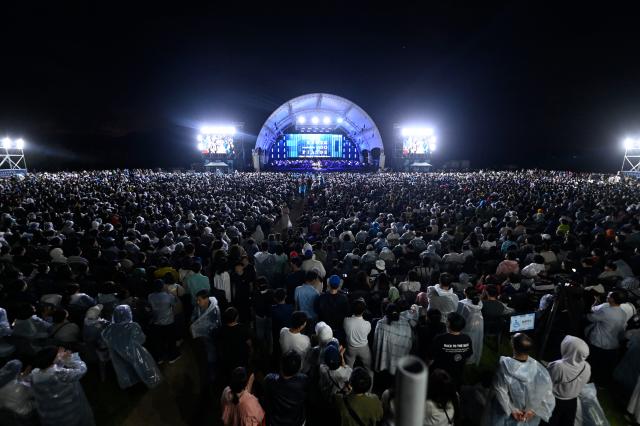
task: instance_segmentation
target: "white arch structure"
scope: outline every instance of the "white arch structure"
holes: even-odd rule
[[[380,133],[372,118],[361,108],[353,102],[347,99],[336,95],[321,93],[314,93],[296,97],[286,102],[276,109],[264,123],[258,135],[255,148],[260,148],[263,153],[268,153],[271,147],[285,131],[294,126],[310,128],[341,128],[358,146],[360,151],[378,148],[382,153],[384,149]],[[324,123],[325,117],[329,119],[329,123]],[[316,123],[311,122],[316,117]],[[304,124],[298,120],[304,120]]]

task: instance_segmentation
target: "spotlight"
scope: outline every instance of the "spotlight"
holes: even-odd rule
[[[319,122],[319,118],[315,116],[313,117],[312,118],[312,123],[314,124],[318,124]]]
[[[199,151],[203,151],[205,150],[205,146],[204,143],[200,142],[197,145],[197,147]]]
[[[232,135],[236,133],[236,128],[233,126],[205,126],[201,128],[201,133],[204,134],[230,135]]]
[[[624,146],[626,150],[636,149],[640,148],[640,140],[627,137],[624,141]]]
[[[331,123],[331,118],[327,116],[326,115],[323,119],[323,124],[327,125]]]
[[[429,150],[433,152],[434,151],[436,150],[436,146],[435,143],[431,143],[429,146]]]
[[[6,137],[2,139],[2,147],[5,149],[10,149],[11,147],[11,139],[10,139],[7,137]]]
[[[200,143],[203,139],[203,136],[200,134],[199,135],[198,134],[196,138]]]
[[[306,118],[303,116],[299,116],[297,120],[299,124],[304,124],[306,122]]]
[[[431,128],[406,127],[401,129],[401,135],[404,136],[433,136],[435,131]]]
[[[15,141],[15,148],[20,150],[24,149],[25,142],[24,141],[22,138],[20,138]]]
[[[339,117],[340,118],[336,118],[338,119],[336,120],[338,124],[341,124],[343,122],[343,118]]]

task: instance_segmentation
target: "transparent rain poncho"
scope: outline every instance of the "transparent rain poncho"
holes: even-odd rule
[[[52,366],[44,370],[34,369],[30,375],[30,380],[42,426],[91,426],[95,425],[92,411],[79,380],[84,376],[87,370],[86,364],[81,360],[78,354],[74,353],[66,361],[58,361]]]
[[[531,425],[535,426],[539,424],[541,420],[548,421],[555,406],[555,399],[552,392],[552,382],[548,372],[542,365],[530,357],[525,363],[508,357],[501,357],[498,370],[494,384],[495,399],[492,404],[490,425],[519,426]],[[527,422],[518,422],[511,415],[514,410],[520,410],[524,411],[531,410],[537,415]]]
[[[130,387],[141,381],[150,389],[161,383],[162,377],[157,365],[153,358],[143,345],[146,338],[139,324],[132,321],[132,313],[129,305],[120,305],[115,308],[111,325],[103,331],[102,337],[108,347],[119,385],[123,389]]]
[[[462,332],[470,337],[472,341],[473,354],[467,361],[468,364],[472,364],[479,365],[483,350],[484,328],[484,323],[482,313],[482,301],[477,305],[472,304],[467,298],[459,303],[458,311],[465,319],[466,324],[464,329]]]
[[[30,387],[21,380],[19,376],[22,370],[22,363],[18,360],[11,360],[0,369],[0,408],[6,409],[19,416],[26,416],[30,414],[34,408],[33,396]]]

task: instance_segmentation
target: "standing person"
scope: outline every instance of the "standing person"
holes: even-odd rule
[[[582,339],[568,335],[563,340],[561,344],[562,359],[550,363],[548,369],[553,385],[553,392],[555,399],[555,406],[552,416],[546,424],[552,426],[571,425],[576,417],[577,405],[577,399],[584,385],[589,382],[591,374],[591,365],[585,361],[589,355],[589,347]]]
[[[226,304],[231,302],[232,298],[231,281],[229,273],[226,270],[226,260],[218,265],[215,271],[213,278],[213,287],[225,293],[225,303],[221,305],[226,307]]]
[[[245,323],[250,323],[251,319],[251,304],[252,284],[250,275],[246,270],[244,262],[241,260],[234,264],[234,269],[230,275],[231,282],[232,304],[237,308],[240,315],[240,320]]]
[[[151,340],[150,344],[152,353],[158,364],[164,363],[165,359],[171,364],[177,361],[180,357],[180,352],[176,345],[176,335],[174,311],[177,301],[176,297],[172,294],[166,291],[164,280],[159,279],[154,281],[154,292],[147,297],[152,310],[151,331]]]
[[[25,382],[22,376],[22,362],[18,360],[11,360],[0,369],[0,409],[3,410],[3,425],[27,426],[38,424],[33,394],[29,384]]]
[[[348,394],[336,394],[335,399],[336,407],[341,419],[341,426],[371,426],[375,425],[382,420],[383,414],[382,404],[376,395],[368,392],[372,384],[372,380],[368,372],[365,368],[359,367],[352,371],[349,381],[349,386],[352,392]]]
[[[464,367],[467,361],[473,354],[473,350],[472,341],[470,337],[462,332],[466,324],[464,317],[454,312],[447,315],[447,333],[436,336],[432,342],[428,358],[433,361],[430,367],[433,369],[441,369],[447,372],[453,379],[458,388],[463,382]]]
[[[434,369],[430,375],[428,383],[427,398],[425,405],[425,409],[424,426],[449,426],[454,424],[458,410],[458,396],[456,390],[456,385],[454,381],[447,372],[441,369]]]
[[[286,293],[285,289],[277,288],[274,293],[275,304],[271,305],[272,332],[273,336],[273,341],[279,343],[279,336],[280,332],[283,328],[291,326],[291,318],[295,308],[290,304],[286,304]],[[274,344],[274,351],[277,352],[276,355],[280,354],[280,348],[279,344]]]
[[[459,302],[458,311],[465,320],[466,324],[462,332],[470,337],[472,341],[473,354],[468,359],[468,363],[479,365],[483,349],[484,331],[484,322],[482,314],[482,302],[476,290],[472,287],[467,287],[465,291],[466,298]]]
[[[428,310],[437,309],[441,312],[443,319],[446,319],[447,315],[452,312],[456,312],[459,300],[457,295],[453,291],[451,287],[453,280],[453,276],[448,273],[441,273],[439,284],[427,287]]]
[[[308,353],[311,348],[311,343],[309,337],[301,333],[307,325],[307,318],[305,312],[297,311],[292,314],[291,321],[291,326],[282,328],[280,332],[279,339],[281,353],[285,353],[292,350],[299,354],[302,360],[304,372],[304,364]]]
[[[590,362],[593,366],[593,379],[597,384],[602,385],[607,384],[611,378],[611,369],[617,362],[618,351],[623,334],[626,327],[626,315],[620,306],[623,301],[623,296],[619,291],[614,291],[609,293],[606,303],[596,305],[597,299],[592,308],[592,313],[586,316],[591,323],[584,331],[590,345]]]
[[[304,425],[306,420],[305,403],[308,390],[308,376],[299,372],[302,364],[302,359],[296,351],[288,351],[283,354],[280,367],[280,374],[273,373],[269,374],[265,377],[265,402],[264,407],[267,414],[267,426],[300,426]]]
[[[127,305],[119,305],[114,310],[112,323],[102,332],[102,337],[109,350],[110,355],[119,385],[123,389],[128,388],[141,381],[150,388],[156,387],[162,379],[160,372],[153,358],[143,345],[146,338],[139,324],[133,322],[131,308]]]
[[[385,315],[377,324],[374,334],[374,342],[373,349],[375,364],[374,369],[378,372],[386,370],[391,374],[395,374],[397,362],[400,358],[409,354],[412,346],[412,330],[410,325],[406,318],[400,316],[400,312],[397,306],[393,303],[386,306]]]
[[[295,303],[297,310],[304,312],[307,316],[311,328],[313,328],[317,319],[317,314],[314,307],[316,299],[319,297],[319,293],[317,289],[318,284],[321,283],[319,275],[314,271],[307,271],[305,277],[305,282],[296,288],[294,295]]]
[[[200,377],[208,379],[208,384],[212,384],[215,378],[217,355],[215,344],[215,334],[220,327],[221,323],[221,317],[217,301],[215,297],[209,297],[209,293],[205,290],[200,290],[196,296],[196,305],[192,312],[190,329],[196,345],[195,352],[198,365],[201,373]],[[202,388],[206,389],[207,381],[201,380]]]
[[[345,337],[347,346],[346,355],[346,363],[352,368],[358,358],[366,368],[371,369],[371,352],[368,345],[368,336],[371,331],[371,323],[363,318],[363,315],[366,310],[366,305],[364,299],[356,299],[353,305],[353,316],[345,318],[344,323]]]
[[[493,385],[495,396],[490,409],[490,425],[517,425],[524,424],[536,426],[542,421],[548,421],[553,411],[555,404],[551,379],[547,370],[529,355],[533,349],[533,341],[523,333],[516,333],[511,340],[513,351],[513,357],[500,357],[499,366]]]
[[[317,298],[315,302],[315,311],[317,312],[319,321],[323,321],[329,325],[333,331],[334,335],[344,343],[344,331],[343,327],[344,321],[349,312],[349,303],[347,295],[340,292],[340,288],[342,281],[338,275],[332,275],[328,280],[328,289]]]
[[[34,363],[34,368],[30,374],[29,379],[35,399],[35,404],[40,417],[41,426],[91,426],[95,424],[92,411],[79,380],[87,373],[87,366],[80,358],[78,354],[55,348],[46,348],[37,353]]]
[[[202,264],[198,262],[194,262],[191,267],[193,273],[189,275],[185,278],[184,284],[186,291],[190,294],[191,298],[192,306],[195,306],[196,300],[196,296],[199,291],[204,290],[210,291],[211,289],[209,278],[205,275],[202,274]]]
[[[237,367],[248,367],[251,350],[251,337],[249,329],[245,324],[239,323],[239,314],[237,309],[233,307],[228,307],[222,315],[222,325],[217,337],[217,346],[219,351],[221,364],[221,371],[227,374]]]
[[[296,288],[304,282],[305,278],[305,271],[301,270],[302,260],[296,255],[298,254],[292,251],[290,263],[291,271],[286,277],[285,282],[285,287],[287,294],[287,303],[294,305],[295,301],[294,295]]]
[[[238,367],[232,371],[230,385],[225,388],[221,397],[222,421],[225,426],[259,426],[263,424],[265,414],[258,400],[251,392],[254,380],[254,374],[248,375],[246,369],[242,367]]]

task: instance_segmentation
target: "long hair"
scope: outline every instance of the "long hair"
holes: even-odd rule
[[[235,406],[239,403],[239,394],[245,390],[248,380],[247,370],[243,367],[237,367],[232,372],[230,384],[230,388],[232,392],[232,401]]]
[[[441,369],[435,369],[430,376],[428,385],[427,398],[435,403],[438,408],[445,410],[448,403],[451,402],[457,413],[457,396],[455,384],[449,374],[445,371]]]

